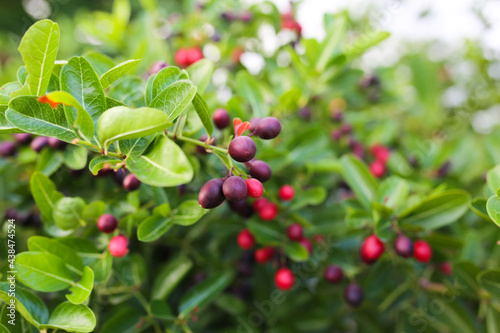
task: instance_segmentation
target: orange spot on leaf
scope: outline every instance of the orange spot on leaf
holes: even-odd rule
[[[61,103],[57,102],[54,101],[47,97],[49,96],[45,95],[40,97],[37,99],[40,103],[46,103],[50,104],[51,107],[55,109]]]

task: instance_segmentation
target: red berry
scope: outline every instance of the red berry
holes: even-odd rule
[[[303,229],[301,225],[297,223],[293,223],[295,224],[291,224],[287,229],[287,234],[289,239],[295,241],[299,241],[303,239]]]
[[[200,48],[196,47],[194,47],[192,48],[187,50],[187,66],[191,65],[200,60],[203,59],[203,54]]]
[[[250,137],[246,136],[240,136],[233,139],[230,143],[228,149],[229,154],[235,161],[242,162],[247,162],[251,160],[255,157],[256,151],[256,145],[254,141]],[[254,177],[257,178],[259,177]]]
[[[259,210],[258,213],[261,219],[265,221],[270,221],[274,219],[278,214],[278,208],[276,204],[271,202],[268,202],[270,203],[266,205]]]
[[[107,233],[111,233],[116,229],[118,225],[118,221],[117,220],[113,215],[109,214],[104,214],[98,219],[97,224],[98,229],[102,232]]]
[[[310,255],[311,255],[313,250],[312,245],[312,244],[308,238],[303,238],[299,241],[302,246],[305,247],[309,254]]]
[[[175,54],[174,59],[177,64],[182,67],[184,67],[188,65],[188,50],[182,48],[178,50],[177,51]]]
[[[111,239],[108,245],[108,248],[112,256],[117,257],[122,257],[126,255],[129,252],[128,247],[128,240],[125,236],[121,235],[119,235],[112,238]]]
[[[212,117],[215,125],[220,130],[224,129],[229,126],[230,122],[230,116],[228,112],[224,109],[222,108],[218,108],[220,109],[215,110]]]
[[[279,189],[278,194],[279,198],[284,201],[289,201],[293,199],[295,194],[294,188],[290,185],[284,185]]]
[[[441,272],[445,275],[447,276],[451,276],[453,274],[453,270],[452,266],[450,262],[442,262],[439,267]]]
[[[343,278],[343,272],[341,268],[339,266],[335,265],[330,265],[326,267],[324,274],[325,279],[329,282],[334,283],[339,283]]]
[[[391,151],[386,147],[384,145],[378,144],[374,144],[370,149],[371,154],[375,157],[375,159],[380,161],[385,164],[389,159]]]
[[[263,187],[262,183],[258,180],[254,178],[250,178],[245,180],[247,187],[248,194],[250,197],[257,198],[261,197],[263,193]]]
[[[352,307],[358,307],[362,302],[364,298],[363,290],[362,290],[360,286],[355,283],[352,283],[348,285],[344,291],[344,297],[347,303]]]
[[[367,264],[371,264],[375,262],[383,253],[385,248],[384,243],[380,241],[380,239],[375,235],[371,235],[365,239],[360,250],[361,259]]]
[[[432,249],[428,243],[422,240],[416,240],[414,244],[414,254],[413,254],[415,259],[420,262],[425,263],[430,261],[432,257]]]
[[[278,288],[282,290],[288,290],[293,287],[294,283],[294,276],[291,270],[287,268],[281,268],[276,272],[275,279],[275,283]]]
[[[411,257],[413,253],[413,245],[411,241],[408,237],[401,235],[399,235],[394,244],[394,248],[397,254],[402,257],[407,258]]]
[[[372,162],[369,167],[372,174],[374,176],[377,178],[380,178],[385,174],[386,170],[385,163],[379,160],[376,160]]]
[[[129,174],[124,178],[123,183],[123,185],[124,189],[128,191],[132,191],[136,190],[140,187],[141,183],[139,179],[133,174]]]
[[[255,258],[255,261],[258,263],[264,263],[268,262],[272,258],[274,254],[274,250],[273,248],[268,246],[260,249],[257,249],[254,254]]]
[[[263,208],[270,203],[266,198],[260,198],[256,200],[255,200],[253,204],[253,207],[256,212],[260,212],[262,209]]]
[[[247,186],[245,182],[241,177],[235,176],[231,176],[225,180],[222,188],[225,198],[230,201],[238,201],[242,200],[246,198],[248,192],[247,190]]]
[[[247,229],[243,229],[238,235],[237,240],[239,246],[243,249],[250,249],[254,246],[255,242],[255,239],[251,232]]]

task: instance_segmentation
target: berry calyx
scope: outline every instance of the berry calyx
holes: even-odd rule
[[[229,145],[228,150],[230,155],[235,161],[242,162],[247,162],[254,158],[256,153],[256,146],[254,141],[250,137],[246,136],[240,136],[233,139]]]
[[[261,264],[264,263],[265,263],[272,259],[272,258],[274,254],[274,250],[273,248],[268,246],[260,249],[257,249],[254,254],[255,260],[256,262]]]
[[[276,272],[275,279],[275,283],[277,287],[281,290],[288,290],[293,287],[294,283],[294,277],[293,273],[290,269],[286,268],[281,268]]]
[[[231,176],[225,180],[222,188],[225,198],[230,201],[239,201],[245,199],[247,195],[247,186],[244,180],[240,177],[235,176]]]
[[[385,163],[380,160],[374,160],[369,166],[371,172],[373,176],[377,178],[381,178],[385,173],[386,172],[386,168]]]
[[[348,304],[350,306],[354,308],[358,307],[362,302],[364,298],[364,294],[363,291],[359,285],[355,283],[352,283],[348,285],[344,291],[344,296],[345,300]]]
[[[0,156],[5,157],[9,157],[13,156],[17,153],[17,149],[16,145],[12,142],[6,141],[8,142],[2,142],[0,145]]]
[[[97,222],[97,226],[100,231],[106,233],[111,233],[116,229],[118,225],[118,221],[113,215],[109,214],[105,214],[100,217],[99,218]]]
[[[289,201],[293,199],[295,194],[294,188],[290,185],[284,185],[279,189],[278,194],[279,198],[284,201]]]
[[[418,261],[422,263],[426,263],[430,261],[432,257],[432,249],[428,243],[422,240],[416,240],[414,244],[414,258]]]
[[[223,187],[224,181],[221,179],[211,179],[204,184],[200,190],[198,197],[198,201],[201,207],[206,209],[210,209],[214,208],[218,206],[224,202],[225,198],[223,191]]]
[[[136,190],[140,187],[141,183],[141,181],[133,174],[127,174],[123,180],[123,185],[124,189],[128,191],[132,191]]]
[[[365,239],[360,250],[361,259],[367,264],[371,264],[375,262],[383,253],[385,248],[384,243],[380,241],[380,239],[375,235],[371,235]]]
[[[54,137],[50,137],[49,136],[48,141],[49,146],[53,148],[53,149],[60,150],[64,149],[66,147],[67,143]]]
[[[269,166],[266,162],[258,160],[255,160],[248,163],[247,166],[250,175],[255,178],[262,182],[265,182],[271,178],[272,174],[271,168]]]
[[[108,248],[112,256],[117,257],[122,257],[126,255],[129,252],[128,247],[128,240],[125,236],[121,235],[116,235],[118,236],[115,236],[109,241]]]
[[[230,116],[228,112],[224,109],[220,108],[214,111],[212,118],[214,123],[216,127],[220,130],[224,129],[228,127],[230,123]]]
[[[238,235],[237,240],[239,247],[246,250],[250,249],[254,246],[255,242],[255,239],[252,233],[247,229],[243,229]]]
[[[300,241],[303,237],[303,229],[301,225],[297,223],[293,223],[295,224],[291,224],[287,229],[287,235],[290,240],[296,241]]]
[[[269,203],[262,207],[258,212],[260,218],[265,221],[270,221],[274,219],[275,219],[278,214],[278,207],[275,203],[269,202]]]
[[[259,137],[260,138],[266,140],[273,139],[278,136],[281,131],[281,124],[279,120],[273,117],[265,117],[259,121],[256,127],[255,132]]]
[[[258,198],[262,196],[264,189],[262,183],[258,180],[254,178],[249,178],[251,179],[246,179],[245,181],[247,188],[248,195],[253,198]]]
[[[394,246],[395,252],[400,256],[404,258],[408,258],[412,256],[413,254],[413,244],[411,240],[407,237],[403,235],[399,235],[395,241]]]
[[[328,266],[327,266],[324,272],[324,277],[328,282],[333,283],[338,283],[342,281],[343,277],[343,272],[341,268],[339,266],[335,265],[330,265]]]

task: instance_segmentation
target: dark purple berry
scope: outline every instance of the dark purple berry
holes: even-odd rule
[[[39,214],[32,212],[27,216],[26,225],[27,225],[35,227],[40,227],[43,225],[40,214]]]
[[[213,119],[214,123],[219,130],[220,130],[224,129],[228,127],[230,123],[230,116],[228,112],[224,109],[220,108],[215,111],[213,115]]]
[[[99,218],[97,222],[97,226],[100,231],[106,233],[111,233],[116,229],[118,225],[118,221],[113,215],[109,214],[105,214],[100,217]]]
[[[250,133],[254,133],[258,124],[259,123],[261,119],[259,118],[253,118],[249,121],[250,123],[250,127],[249,129]]]
[[[214,208],[222,204],[225,199],[223,191],[223,187],[224,181],[221,179],[211,179],[203,185],[199,192],[198,201],[203,208],[208,209]]]
[[[325,279],[329,282],[334,283],[339,283],[343,278],[343,272],[341,268],[339,266],[335,265],[330,265],[326,267],[324,274]]]
[[[355,283],[350,283],[346,288],[344,292],[344,297],[346,302],[352,307],[358,307],[362,302],[364,298],[364,296],[363,291],[359,285]]]
[[[182,184],[177,186],[178,194],[179,197],[182,197],[186,191],[187,187],[185,184]]]
[[[223,188],[223,192],[226,199],[230,201],[239,201],[245,199],[247,195],[247,187],[245,181],[240,177],[235,176],[231,176],[224,181]]]
[[[0,145],[0,156],[5,157],[9,157],[13,156],[17,153],[17,149],[16,145],[12,142],[6,141],[8,142],[2,142]]]
[[[248,218],[252,216],[254,211],[253,210],[252,206],[249,202],[244,199],[245,200],[235,201],[229,201],[229,205],[231,209],[241,216],[241,217]]]
[[[212,41],[216,42],[220,41],[221,37],[221,35],[217,32],[215,32],[212,36],[212,38],[211,36]]]
[[[255,178],[262,182],[265,182],[271,178],[272,174],[271,168],[269,166],[266,162],[258,160],[257,160],[249,162],[248,165],[248,170],[250,175]]]
[[[16,209],[12,208],[8,208],[5,213],[5,219],[7,220],[11,219],[16,220],[18,219],[18,213]]]
[[[232,12],[224,12],[221,14],[221,18],[226,21],[229,22],[234,21],[236,19],[236,15]]]
[[[256,146],[254,141],[250,137],[246,136],[239,136],[232,140],[228,147],[228,151],[230,155],[235,161],[242,162],[247,162],[254,158],[256,153]]]
[[[101,169],[100,169],[95,176],[96,177],[103,177],[111,174],[115,171],[111,168],[109,167],[105,167]]]
[[[132,191],[136,190],[140,187],[141,183],[139,179],[133,174],[129,174],[124,178],[123,182],[123,186],[125,190]]]
[[[48,143],[53,149],[60,150],[64,149],[66,147],[67,143],[58,139],[53,137],[49,137],[48,139]]]
[[[401,235],[396,238],[394,245],[394,248],[397,254],[402,257],[407,258],[411,257],[413,254],[413,244],[411,240],[407,237],[403,235]]]
[[[310,120],[311,118],[312,113],[310,108],[307,105],[299,110],[299,114],[300,118],[307,120]]]
[[[40,137],[37,137],[32,141],[30,146],[32,150],[36,151],[34,152],[39,152],[49,144],[48,142],[48,138],[43,136],[38,136]]]
[[[272,139],[278,136],[281,131],[281,124],[279,120],[273,117],[268,117],[261,119],[257,124],[255,133],[259,136],[259,138],[266,140]]]
[[[18,143],[22,145],[30,143],[32,139],[32,135],[29,133],[16,133],[18,134],[14,134],[14,138],[16,141]]]
[[[123,169],[119,169],[113,173],[113,179],[117,185],[122,185],[124,180],[126,176],[126,171]]]

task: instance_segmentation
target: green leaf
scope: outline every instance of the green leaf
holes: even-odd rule
[[[496,196],[491,196],[488,200],[486,204],[486,207],[488,214],[492,221],[500,227],[500,197]]]
[[[339,47],[343,38],[344,38],[347,25],[347,19],[345,15],[342,14],[335,16],[334,21],[327,30],[326,37],[321,44],[317,57],[315,68],[318,73],[320,73],[324,71],[328,63],[339,51]]]
[[[153,299],[158,299],[165,300],[175,288],[182,280],[187,274],[193,266],[193,262],[189,258],[185,256],[181,256],[176,258],[169,261],[160,271],[157,275],[153,283],[152,290],[151,294]]]
[[[106,105],[108,109],[118,106],[128,106],[124,103],[122,103],[122,102],[112,98],[108,97],[106,97]]]
[[[367,209],[370,209],[372,200],[374,199],[378,184],[366,165],[353,155],[344,155],[341,160],[341,173],[345,180],[356,195],[361,204]]]
[[[136,157],[141,155],[144,153],[156,136],[154,135],[149,135],[144,137],[133,139],[126,140],[122,140],[118,142],[119,150],[127,156],[132,156]]]
[[[500,187],[500,165],[497,165],[497,166],[487,172],[487,183],[488,187],[492,193],[496,193],[497,191]]]
[[[431,230],[439,228],[454,222],[456,221],[467,211],[470,198],[468,193],[462,190],[447,190],[425,198],[420,204],[405,211],[400,214],[402,225],[408,225],[419,226],[427,230]]]
[[[21,286],[17,285],[15,289],[16,309],[27,321],[37,327],[41,324],[47,322],[49,316],[49,312],[44,302],[36,295]],[[0,282],[0,299],[9,305],[11,298],[9,295],[10,285],[8,282]]]
[[[98,172],[102,169],[106,167],[117,168],[117,164],[122,164],[122,160],[112,156],[106,155],[102,155],[104,156],[99,156],[92,159],[89,164],[89,169],[93,175],[97,175]]]
[[[269,113],[269,107],[266,103],[263,95],[259,88],[259,85],[255,78],[245,71],[239,71],[236,76],[236,84],[238,93],[245,99],[250,103],[253,113],[257,117],[266,117]]]
[[[21,88],[21,85],[17,82],[9,82],[0,87],[0,105],[8,105],[9,101],[10,101],[11,97],[10,97],[13,92]]]
[[[104,252],[98,259],[98,261],[92,265],[92,268],[94,272],[94,277],[96,282],[102,282],[106,280],[111,275],[112,269],[113,258],[109,252]]]
[[[150,96],[152,100],[161,92],[169,86],[177,81],[181,80],[185,80],[190,79],[185,71],[181,71],[178,67],[173,66],[169,66],[162,69],[156,74],[152,80],[151,84],[151,88]]]
[[[41,211],[42,219],[45,222],[53,221],[52,217],[53,213],[53,209],[56,202],[63,198],[63,194],[57,191],[55,186],[53,182],[46,176],[40,172],[34,172],[31,177],[30,182],[30,189],[35,202]]]
[[[109,57],[101,53],[94,51],[91,51],[84,53],[83,56],[91,65],[95,70],[98,75],[102,75],[103,74],[110,69],[115,66],[115,62]]]
[[[10,100],[9,107],[6,112],[6,117],[9,123],[26,132],[38,135],[55,137],[66,142],[71,142],[76,136],[72,129],[68,125],[62,106],[53,109],[49,104],[37,102],[37,96],[21,96]]]
[[[500,298],[500,269],[490,269],[483,271],[477,276],[477,280],[481,287],[483,287],[493,298],[498,299]]]
[[[353,43],[349,44],[344,51],[344,52],[348,62],[359,56],[363,54],[370,48],[378,44],[386,39],[390,37],[390,33],[385,31],[369,31],[368,33],[364,33],[359,36],[361,37],[356,38]]]
[[[82,278],[79,282],[69,289],[72,293],[65,296],[71,303],[76,304],[80,304],[86,301],[89,297],[91,293],[93,288],[94,278],[94,273],[90,267],[86,266],[84,267]]]
[[[188,67],[187,70],[190,79],[197,88],[198,93],[203,93],[208,85],[212,77],[214,70],[214,64],[210,60],[206,59],[201,59]]]
[[[127,166],[130,171],[135,174],[138,179],[149,185],[163,187],[176,186],[190,182],[193,176],[193,169],[182,149],[171,140],[165,136],[161,136],[155,143],[152,149],[144,155],[137,157],[130,157],[127,161]]]
[[[40,329],[47,329],[47,328],[64,330],[70,332],[80,332],[84,333],[93,331],[96,325],[96,319],[94,314],[87,306],[80,304],[81,305],[76,305],[69,302],[63,302],[56,307],[50,316],[47,324],[40,327]]]
[[[171,210],[169,203],[164,203],[160,205],[155,207],[153,211],[153,214],[163,216],[161,217],[166,217],[170,214]]]
[[[165,301],[158,299],[153,299],[150,303],[150,311],[153,316],[160,319],[171,320],[175,320],[176,317],[174,315],[171,308],[170,307]]]
[[[84,221],[82,216],[85,205],[85,201],[78,197],[73,198],[69,197],[65,197],[56,202],[53,212],[53,219],[56,225],[63,230],[68,230],[73,229],[81,225],[85,225],[85,221]]]
[[[248,228],[255,237],[258,242],[267,245],[281,245],[282,233],[280,229],[275,225],[268,223],[264,223],[260,222],[250,221],[248,224]]]
[[[191,81],[185,80],[181,80],[170,85],[156,96],[148,106],[162,110],[168,117],[168,121],[174,121],[186,108],[191,102],[196,94],[197,88],[193,85]]]
[[[40,252],[24,252],[16,255],[17,279],[23,284],[35,290],[45,292],[53,292],[62,290],[70,287],[73,283],[72,277],[69,269],[68,269],[63,261],[53,254]]]
[[[480,287],[476,279],[476,278],[481,271],[474,263],[467,261],[462,261],[454,265],[453,269],[453,273],[455,278],[455,284],[461,292],[467,293],[469,295],[477,296],[479,292]]]
[[[196,94],[192,102],[195,110],[197,113],[201,121],[209,136],[211,136],[214,130],[212,121],[211,117],[211,113],[204,99],[197,93]]]
[[[396,209],[400,207],[406,200],[409,193],[409,186],[407,182],[399,177],[394,176],[386,179],[381,183],[378,189],[376,197],[376,201],[381,204],[389,208]]]
[[[317,187],[312,187],[304,190],[298,191],[294,199],[290,209],[293,210],[299,210],[304,207],[310,205],[318,205],[326,199],[327,193],[325,188],[320,186],[315,186]]]
[[[150,242],[154,241],[158,239],[170,229],[173,225],[172,219],[169,217],[164,217],[156,215],[152,215],[143,221],[139,226],[137,232],[138,239],[143,242]]]
[[[137,327],[143,322],[143,318],[146,314],[134,307],[116,307],[110,317],[110,318],[105,321],[100,330],[99,333],[137,333]]]
[[[38,158],[37,165],[36,163],[35,170],[37,172],[41,172],[47,176],[49,176],[59,169],[59,167],[63,164],[64,158],[62,152],[51,149],[47,149],[43,149]]]
[[[188,200],[181,203],[173,217],[173,223],[180,225],[187,226],[191,225],[195,223],[205,214],[206,210],[202,208],[199,204],[197,200]]]
[[[83,57],[72,57],[62,69],[60,75],[61,90],[68,92],[77,100],[90,116],[95,124],[103,112],[107,109],[105,96],[97,74],[87,60]]]
[[[39,236],[33,236],[28,239],[28,248],[30,251],[48,253],[56,256],[62,260],[65,264],[68,269],[80,275],[82,275],[84,267],[82,260],[72,248],[61,243],[56,240],[45,237]]]
[[[287,256],[294,261],[298,262],[305,261],[309,258],[309,254],[307,249],[301,244],[298,242],[289,242],[284,245],[284,250]]]
[[[474,200],[473,198],[469,204],[469,206],[474,213],[480,217],[488,221],[492,221],[488,214],[487,209],[487,200],[483,198],[475,198]]]
[[[91,265],[95,263],[101,255],[92,241],[86,239],[75,237],[67,237],[63,238],[58,238],[57,241],[62,244],[71,247],[77,254],[82,260],[84,265]],[[85,211],[89,207],[96,203],[103,203],[98,201],[92,203],[88,205],[84,211],[84,217],[85,215]]]
[[[21,86],[25,84],[26,83],[26,79],[28,75],[28,73],[25,66],[21,66],[18,70],[16,76]]]
[[[81,146],[69,145],[71,146],[66,147],[63,153],[64,159],[64,164],[69,168],[73,170],[80,170],[86,167],[88,155],[88,150]]]
[[[5,113],[9,106],[5,105],[0,105],[0,134],[18,133],[23,131],[21,131],[7,121],[6,116],[5,118]]]
[[[143,137],[160,131],[172,125],[168,120],[164,113],[157,109],[144,107],[136,109],[131,109],[127,107],[116,107],[106,111],[99,119],[97,126],[97,136],[104,146],[106,150],[111,143],[115,141]]]
[[[106,72],[100,77],[100,82],[104,90],[127,73],[136,67],[141,60],[139,59],[131,59],[133,60],[128,60],[117,65],[110,69]]]
[[[44,94],[48,86],[59,46],[60,31],[58,25],[50,20],[47,19],[38,21],[27,30],[22,39],[18,50],[21,53],[28,75],[26,79],[26,84],[31,95],[40,96]]]
[[[375,220],[375,224],[374,229],[375,233],[382,241],[387,242],[391,237],[393,233],[391,229],[392,224],[392,220],[387,216],[380,216]]]
[[[188,291],[181,299],[179,309],[179,317],[186,317],[195,307],[200,307],[213,301],[231,282],[233,278],[232,272],[225,272],[221,273],[218,273],[201,282]]]
[[[486,315],[486,322],[487,332],[490,333],[500,333],[500,313],[493,308],[493,307],[489,306]]]

